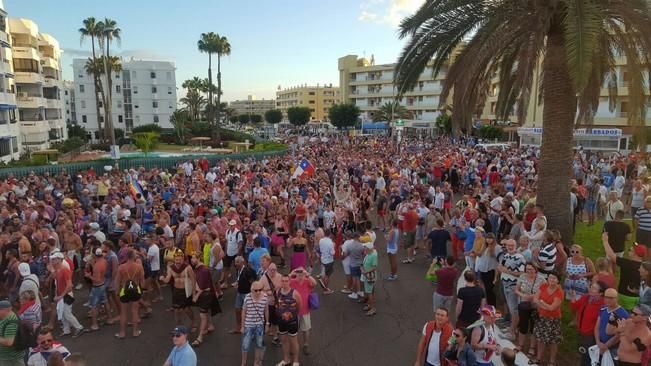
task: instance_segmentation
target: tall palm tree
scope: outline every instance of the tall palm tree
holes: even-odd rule
[[[444,64],[451,62],[440,100],[445,102],[452,89],[455,111],[452,116],[454,126],[470,125],[472,115],[485,101],[491,79],[499,73],[498,114],[509,113],[515,104],[518,121],[524,121],[531,96],[535,71],[540,64],[542,71],[541,95],[544,102],[542,147],[539,174],[537,202],[544,205],[550,227],[558,228],[567,240],[572,239],[569,175],[572,158],[572,142],[575,119],[590,121],[597,109],[602,86],[614,74],[616,56],[623,55],[627,61],[626,69],[630,75],[629,104],[633,113],[629,113],[629,122],[637,126],[645,120],[643,72],[649,71],[651,55],[650,8],[649,1],[641,0],[428,0],[417,12],[401,21],[399,36],[409,39],[398,60],[395,80],[401,94],[415,86],[421,73],[431,61],[435,76]]]
[[[221,56],[227,56],[231,54],[231,45],[226,37],[223,36],[219,38],[217,54],[217,99],[216,104],[217,108],[217,112],[218,124],[221,120],[221,96],[223,92],[222,90],[221,73]]]
[[[408,119],[412,118],[412,113],[406,107],[402,105],[397,101],[387,102],[380,107],[373,117],[374,122],[385,121],[391,122],[395,119]]]
[[[205,99],[197,90],[193,89],[189,89],[185,97],[181,98],[180,102],[185,105],[185,108],[188,112],[192,121],[198,121],[200,118],[200,113],[203,107],[206,103]]]
[[[195,76],[191,79],[186,80],[182,83],[182,87],[189,90],[201,90],[203,87],[203,80],[200,78]]]
[[[80,44],[83,44],[84,40],[90,37],[91,40],[92,56],[89,60],[91,64],[97,60],[96,49],[96,42],[100,36],[100,30],[98,23],[94,17],[90,17],[83,20],[83,27],[79,28],[78,32],[80,33]],[[94,87],[95,103],[98,128],[98,133],[101,139],[105,138],[100,121],[100,95],[102,100],[104,99],[98,69],[93,67],[92,66],[86,70],[89,75],[92,75],[94,83]],[[91,73],[87,71],[91,69]]]
[[[117,22],[109,18],[106,18],[97,24],[100,30],[99,44],[104,55],[104,67],[108,93],[105,93],[105,125],[109,131],[108,135],[110,139],[111,145],[115,145],[115,140],[114,127],[112,119],[112,72],[113,72],[109,61],[111,61],[110,50],[110,45],[114,39],[119,43],[121,40],[121,29],[117,26]]]
[[[198,50],[203,53],[207,53],[209,62],[208,69],[208,85],[212,85],[212,55],[216,53],[219,48],[220,36],[212,31],[207,33],[202,33],[199,40],[197,44]],[[208,121],[211,125],[214,123],[213,118],[212,109],[212,88],[208,88],[208,102],[207,113]]]

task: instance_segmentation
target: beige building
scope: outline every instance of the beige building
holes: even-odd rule
[[[264,114],[268,111],[276,108],[276,101],[272,99],[265,99],[259,100],[253,95],[249,95],[246,100],[237,100],[229,102],[228,106],[234,110],[237,115],[260,115],[264,118]]]
[[[285,89],[279,89],[276,93],[276,108],[282,111],[285,119],[287,118],[287,109],[291,107],[308,107],[311,111],[311,119],[314,121],[328,121],[328,117],[329,109],[335,104],[341,101],[340,91],[339,87],[333,87],[332,84],[320,86],[318,83],[316,86],[309,86],[305,85],[292,87]]]
[[[22,148],[22,143],[20,132],[20,125],[17,118],[15,89],[14,72],[11,60],[12,59],[11,38],[8,31],[8,18],[3,6],[2,0],[0,0],[0,61],[0,81],[0,161],[6,162],[19,159]]]
[[[398,90],[393,81],[396,63],[376,65],[372,56],[371,59],[361,58],[356,55],[348,55],[338,59],[342,101],[352,103],[358,106],[362,112],[361,118],[366,121],[372,119],[383,104],[395,101]],[[412,118],[404,120],[405,127],[409,128],[433,130],[435,121],[439,115],[440,99],[442,88],[442,82],[447,72],[447,66],[443,66],[436,78],[432,76],[432,68],[429,64],[420,76],[418,83],[414,89],[406,92],[398,102],[412,113]]]
[[[67,130],[63,112],[62,84],[60,59],[61,51],[57,40],[48,34],[39,32],[38,26],[32,20],[10,18],[9,23],[9,31],[11,38],[12,54],[16,91],[16,98],[20,124],[21,142],[24,149],[33,150],[47,149],[54,143],[61,142],[67,139]]]

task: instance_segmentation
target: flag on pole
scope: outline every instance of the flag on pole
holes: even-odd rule
[[[313,175],[315,171],[314,167],[307,159],[303,159],[295,170],[292,176],[292,179],[298,178],[309,177]]]
[[[144,192],[141,185],[140,185],[138,181],[134,179],[129,175],[129,182],[128,187],[131,194],[135,199],[138,193],[144,198]]]

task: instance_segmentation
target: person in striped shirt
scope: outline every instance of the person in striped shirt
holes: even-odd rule
[[[637,243],[641,244],[647,247],[647,248],[651,247],[651,196],[647,196],[645,199],[644,207],[637,210],[634,218],[634,222],[636,229],[636,239]],[[651,259],[648,255],[647,260]]]
[[[555,270],[556,258],[558,250],[557,249],[557,244],[553,238],[553,234],[550,230],[546,230],[543,236],[543,243],[539,249],[534,249],[533,258],[534,256],[534,265],[538,268],[540,273],[546,278],[548,274]]]
[[[267,295],[264,293],[263,282],[257,281],[252,284],[250,293],[246,295],[242,310],[242,326],[241,330],[242,336],[242,358],[241,365],[246,365],[248,353],[250,349],[251,342],[255,340],[255,365],[261,365],[265,350],[264,341],[264,336],[269,325],[268,300]]]

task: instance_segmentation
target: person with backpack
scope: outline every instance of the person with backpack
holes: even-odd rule
[[[0,365],[7,366],[24,366],[24,359],[25,349],[17,349],[16,342],[20,327],[20,322],[17,316],[12,310],[10,301],[2,300],[0,303]]]
[[[122,339],[126,337],[127,318],[130,311],[132,318],[131,320],[132,324],[133,337],[138,337],[142,334],[139,328],[139,302],[142,296],[142,289],[145,280],[144,275],[144,270],[142,265],[136,262],[136,252],[131,249],[127,252],[127,261],[118,267],[117,282],[119,286],[118,293],[121,305],[120,318],[120,332],[115,334],[115,338]]]

